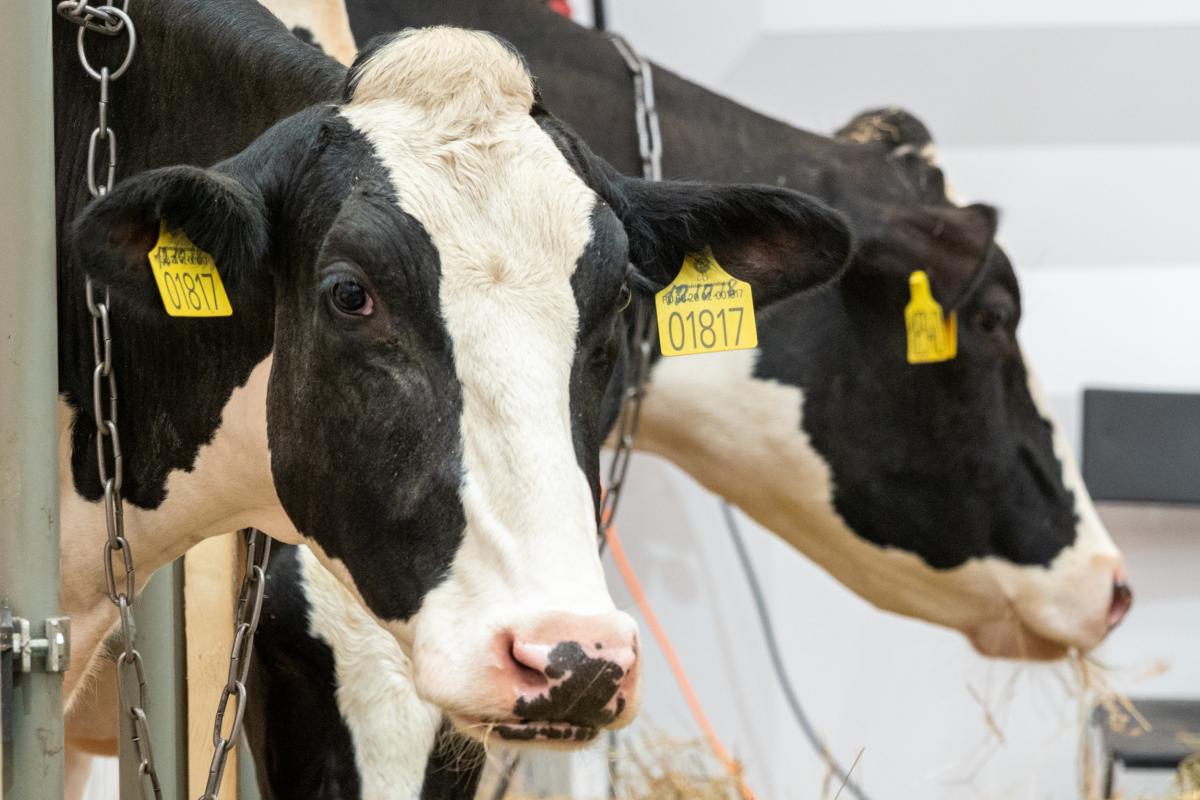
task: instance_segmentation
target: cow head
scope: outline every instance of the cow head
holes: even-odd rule
[[[925,126],[901,111],[863,114],[841,132],[847,143],[848,183],[831,186],[825,196],[848,214],[861,244],[837,288],[781,303],[760,319],[758,356],[735,354],[660,363],[655,372],[641,427],[646,446],[667,455],[820,563],[844,584],[882,608],[960,629],[986,655],[1045,658],[1097,645],[1130,607],[1121,557],[1098,518],[1063,437],[1043,405],[1016,338],[1022,302],[1013,267],[993,238],[997,214],[985,205],[960,207],[949,202]],[[904,316],[912,270],[926,270],[937,301],[957,314],[958,356],[941,364],[907,364]],[[675,418],[702,419],[706,413],[714,419],[741,417],[735,440],[697,443]]]
[[[87,210],[76,240],[105,246],[77,251],[85,269],[151,320],[162,316],[146,258],[161,224],[180,229],[215,258],[237,315],[270,319],[271,372],[262,410],[269,455],[272,495],[238,501],[281,505],[299,535],[412,655],[417,689],[470,734],[573,744],[632,718],[640,668],[635,624],[612,606],[596,551],[600,406],[622,338],[621,310],[639,287],[663,283],[688,253],[710,245],[765,303],[836,275],[850,248],[845,223],[817,202],[793,193],[766,188],[648,183],[616,176],[536,103],[532,82],[518,54],[490,35],[444,28],[400,33],[367,48],[351,70],[341,105],[312,108],[278,124],[242,153],[212,169],[166,168],[131,178]],[[171,322],[176,336],[217,321]]]

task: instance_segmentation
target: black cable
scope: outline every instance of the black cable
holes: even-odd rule
[[[759,579],[753,565],[729,503],[722,500],[721,504],[727,528],[734,545],[747,582],[751,590],[760,624],[768,649],[774,672],[787,701],[793,716],[814,750],[833,771],[837,780],[843,783],[846,791],[859,800],[867,800],[867,796],[858,784],[850,779],[848,774],[837,762],[819,738],[800,702],[788,676]]]
[[[593,28],[601,32],[607,30],[605,4],[604,0],[593,0],[592,6],[593,10]]]

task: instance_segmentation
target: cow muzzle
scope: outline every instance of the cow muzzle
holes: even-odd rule
[[[488,717],[472,718],[451,714],[459,730],[480,739],[491,733],[508,742],[576,746],[592,741],[601,730],[627,725],[636,711],[640,674],[636,626],[628,615],[616,611],[605,614],[585,616],[563,613],[548,614],[498,633],[493,641],[494,669],[490,670],[491,693],[505,712]]]

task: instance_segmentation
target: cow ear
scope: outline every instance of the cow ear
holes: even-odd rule
[[[964,207],[898,204],[885,207],[876,222],[865,225],[853,272],[873,273],[905,278],[915,270],[924,270],[929,276],[934,295],[946,309],[956,308],[970,295],[981,278],[988,255],[993,245],[998,216],[995,208],[980,203]]]
[[[179,166],[146,171],[119,183],[110,193],[90,203],[75,222],[70,240],[74,257],[88,275],[137,306],[157,308],[161,306],[148,256],[158,239],[161,223],[182,231],[197,246],[212,256],[228,293],[236,297],[247,282],[254,278],[267,248],[268,226],[264,199],[257,187],[223,171],[186,166]]]
[[[631,260],[653,284],[666,285],[676,276],[686,255],[711,248],[715,259],[729,274],[752,285],[754,301],[759,308],[798,292],[824,284],[840,276],[853,246],[849,226],[839,214],[813,198],[784,189],[762,186],[648,181],[625,178],[621,185],[624,208],[618,210],[629,236]]]

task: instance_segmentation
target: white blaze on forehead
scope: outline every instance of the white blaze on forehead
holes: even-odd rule
[[[440,259],[440,305],[462,391],[463,504],[468,528],[447,580],[427,597],[420,616],[484,627],[483,613],[508,616],[523,611],[555,609],[591,614],[612,608],[596,553],[592,494],[574,453],[569,388],[579,316],[570,279],[590,239],[594,196],[529,114],[533,99],[531,81],[520,59],[490,35],[449,29],[408,32],[370,58],[342,115],[367,138],[390,175],[400,206],[428,231]],[[417,669],[428,673],[417,642]],[[389,624],[402,637],[404,625]]]
[[[378,102],[402,102],[427,115],[432,121],[452,130],[463,124],[487,127],[508,114],[528,115],[534,99],[532,81],[520,58],[490,34],[447,27],[406,30],[371,55],[357,71],[351,105],[366,105]]]

